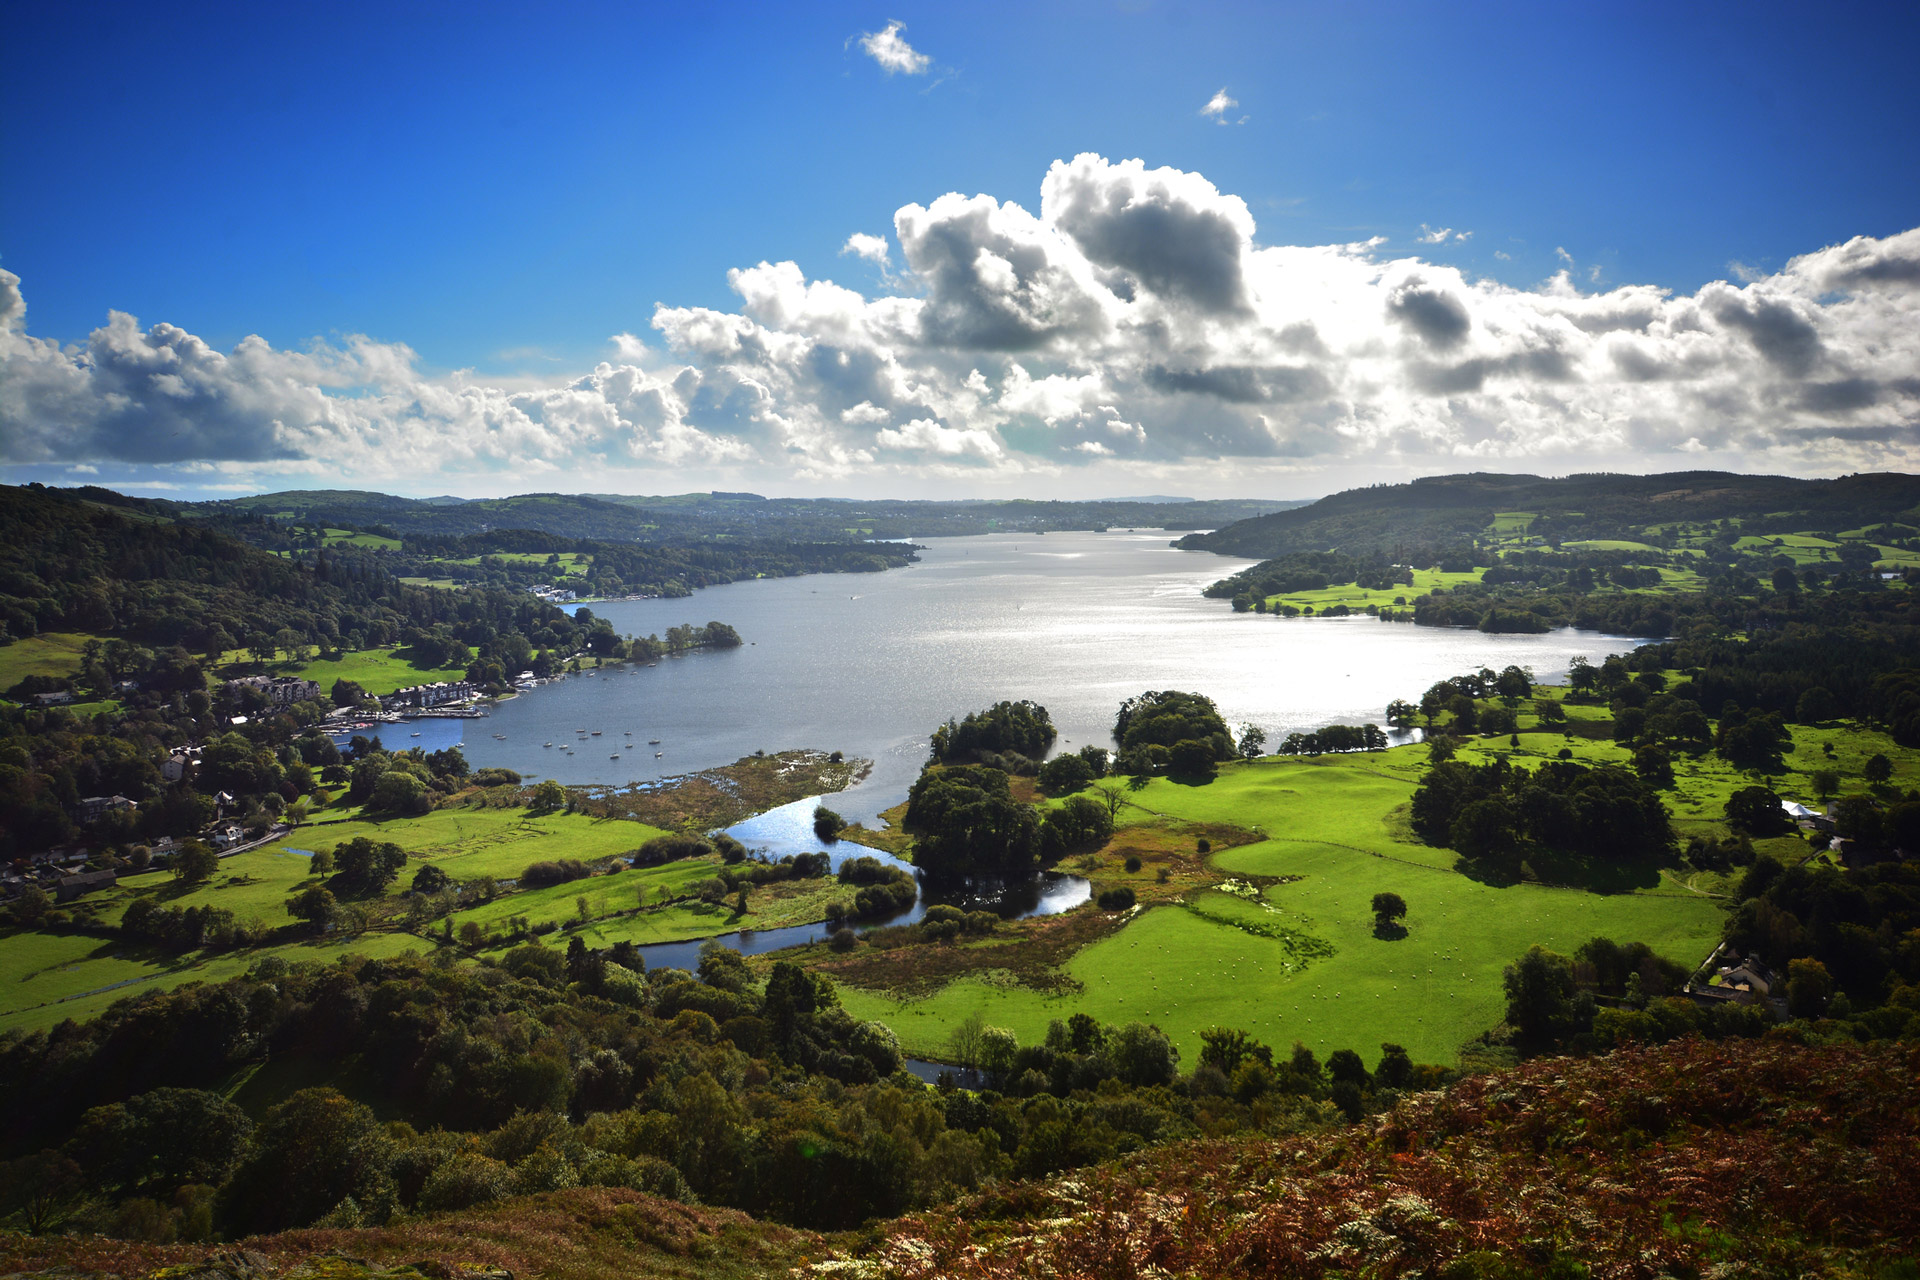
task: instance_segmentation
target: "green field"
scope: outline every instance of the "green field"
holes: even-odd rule
[[[0,1032],[44,1030],[70,1018],[79,1021],[95,1017],[116,1001],[151,990],[166,990],[191,982],[219,982],[242,975],[261,959],[273,955],[289,961],[331,962],[349,954],[382,957],[429,950],[432,945],[405,933],[374,933],[310,940],[210,956],[194,953],[178,957],[101,938],[31,933],[10,935],[0,947]]]
[[[277,927],[292,923],[284,904],[295,891],[312,882],[309,859],[289,850],[323,850],[362,834],[401,845],[410,859],[387,896],[403,894],[418,866],[432,861],[457,880],[489,875],[502,880],[517,878],[530,862],[573,857],[587,862],[630,851],[662,831],[641,823],[566,813],[530,818],[523,810],[458,807],[414,818],[324,822],[300,828],[281,841],[222,860],[211,882],[183,889],[164,871],[123,877],[113,889],[82,898],[72,908],[77,921],[111,928],[136,897],[148,896],[164,907],[215,906]],[[300,941],[226,955],[170,955],[110,938],[35,932],[12,933],[0,947],[0,1030],[49,1026],[67,1016],[87,1017],[132,991],[237,976],[264,954],[326,960],[351,951],[380,956],[434,945],[397,930]],[[523,914],[533,923],[572,918],[577,897],[587,894],[600,912],[632,909],[642,884],[677,891],[713,873],[714,859],[704,859],[499,897],[454,919],[481,918],[488,922]],[[678,906],[660,911],[648,941],[704,936],[731,928],[726,909],[691,910]]]
[[[402,547],[402,540],[375,534],[340,529],[328,528],[323,533],[323,545],[329,547],[346,545],[399,551]]]
[[[464,558],[444,560],[438,563],[459,564],[465,566],[479,566],[484,559],[515,565],[537,567],[546,565],[549,559],[548,553],[493,552],[483,556],[478,555]],[[592,555],[587,553],[554,553],[557,557],[559,573],[565,576],[585,576],[592,565]]]
[[[1369,605],[1385,608],[1393,606],[1397,597],[1407,602],[1438,587],[1452,587],[1463,583],[1480,581],[1480,572],[1448,573],[1435,569],[1413,570],[1413,586],[1397,585],[1386,589],[1372,590],[1353,584],[1333,585],[1323,589],[1288,593],[1268,597],[1269,610],[1281,605],[1290,605],[1302,610],[1311,607],[1316,613],[1343,603],[1351,610],[1362,611]]]
[[[82,653],[86,644],[95,637],[81,633],[41,633],[0,647],[0,692],[10,688],[28,676],[66,678],[76,675],[82,667]]]
[[[463,590],[465,584],[448,578],[431,578],[419,576],[404,576],[397,579],[405,585],[443,590]]]
[[[1703,958],[1718,939],[1723,917],[1718,901],[1657,873],[1633,892],[1599,893],[1532,883],[1497,888],[1456,873],[1452,853],[1413,842],[1402,811],[1426,751],[1410,746],[1379,754],[1306,760],[1273,758],[1226,768],[1215,782],[1197,788],[1158,779],[1134,796],[1136,821],[1156,816],[1251,828],[1267,838],[1214,855],[1213,864],[1226,873],[1300,879],[1270,886],[1256,901],[1221,902],[1216,890],[1188,894],[1186,904],[1147,908],[1120,932],[1077,953],[1064,967],[1081,991],[1057,996],[990,975],[957,980],[928,998],[900,1002],[883,993],[843,987],[842,999],[856,1015],[888,1022],[910,1051],[938,1057],[952,1028],[975,1010],[1029,1042],[1043,1036],[1048,1021],[1081,1010],[1108,1021],[1147,1020],[1169,1032],[1190,1066],[1198,1053],[1198,1031],[1212,1025],[1238,1026],[1281,1048],[1298,1038],[1320,1053],[1353,1046],[1371,1060],[1384,1040],[1404,1044],[1418,1060],[1452,1063],[1465,1041],[1502,1021],[1501,972],[1535,941],[1568,952],[1595,935],[1642,941],[1686,964]],[[1377,891],[1399,892],[1411,906],[1405,939],[1374,938],[1369,901]]]
[[[1620,551],[1657,552],[1658,548],[1642,542],[1616,539],[1597,539],[1593,540],[1570,541],[1562,544],[1565,548],[1575,550]]]
[[[420,669],[408,662],[400,649],[372,649],[345,653],[337,660],[320,659],[306,664],[273,668],[278,673],[289,674],[316,681],[321,685],[323,694],[329,693],[334,682],[342,678],[358,682],[369,694],[382,695],[410,686],[465,678],[465,668]]]
[[[485,875],[504,880],[518,878],[531,862],[571,858],[586,862],[632,852],[647,840],[664,833],[657,827],[622,819],[598,819],[582,814],[559,813],[536,817],[516,808],[493,809],[453,807],[414,817],[373,820],[361,818],[310,824],[260,852],[269,852],[285,847],[329,850],[360,835],[401,845],[410,860],[403,878],[412,876],[415,862],[432,862],[456,880]]]

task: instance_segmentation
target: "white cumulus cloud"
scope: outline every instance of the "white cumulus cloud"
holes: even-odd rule
[[[1246,118],[1242,116],[1238,120],[1230,119],[1230,114],[1236,110],[1240,104],[1238,100],[1231,97],[1224,87],[1215,93],[1201,109],[1199,114],[1223,125],[1233,123],[1244,123]]]
[[[1035,204],[952,192],[898,209],[891,226],[912,291],[864,291],[808,276],[793,262],[761,262],[729,273],[736,308],[657,306],[650,340],[619,334],[607,361],[572,377],[499,379],[428,375],[408,346],[355,335],[287,350],[251,336],[226,352],[175,326],[115,312],[83,342],[67,346],[32,335],[18,276],[0,270],[0,462],[68,466],[117,464],[255,475],[321,469],[358,477],[704,468],[751,480],[1036,478],[1089,466],[1149,479],[1500,467],[1552,470],[1717,465],[1813,474],[1920,465],[1920,229],[1811,250],[1775,271],[1679,294],[1650,283],[1592,287],[1568,266],[1535,288],[1516,288],[1371,241],[1321,245],[1263,244],[1247,203],[1196,173],[1083,154],[1050,166]],[[846,249],[866,262],[891,262],[886,238],[857,233]]]
[[[891,20],[882,31],[861,34],[856,38],[861,48],[888,74],[923,75],[931,65],[930,57],[913,49],[901,34],[905,29],[905,23]]]

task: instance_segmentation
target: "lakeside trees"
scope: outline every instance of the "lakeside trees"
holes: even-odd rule
[[[951,719],[931,734],[930,761],[945,764],[960,764],[1001,760],[1013,765],[1013,772],[1027,772],[1045,758],[1057,735],[1046,708],[1032,701],[1000,701],[984,711],[971,713],[958,722]]]

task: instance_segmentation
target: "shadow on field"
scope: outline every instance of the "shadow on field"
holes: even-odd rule
[[[1505,888],[1524,882],[1524,871],[1530,869],[1534,880],[1547,885],[1576,888],[1598,894],[1619,894],[1657,887],[1660,881],[1660,862],[1647,858],[1604,858],[1558,851],[1537,851],[1527,854],[1524,866],[1503,860],[1459,858],[1454,870],[1488,887]]]
[[[1601,894],[1625,893],[1656,887],[1661,879],[1658,860],[1647,858],[1609,858],[1540,850],[1528,856],[1528,862],[1537,878],[1544,883],[1574,887]]]

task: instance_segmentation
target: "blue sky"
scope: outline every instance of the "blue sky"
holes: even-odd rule
[[[1908,261],[1902,234],[1920,224],[1920,96],[1913,91],[1914,6],[1640,5],[1128,5],[551,6],[9,6],[0,21],[0,261],[26,302],[0,407],[0,457],[12,477],[275,488],[345,467],[369,487],[476,492],[571,486],[611,468],[645,491],[745,482],[777,492],[1126,492],[1229,473],[1254,492],[1316,492],[1358,479],[1488,466],[1545,470],[1666,457],[1769,470],[1903,466],[1914,451],[1914,340],[1888,358],[1880,328],[1913,315],[1905,292],[1834,311],[1833,267],[1780,276],[1795,257],[1867,236],[1859,254]],[[1144,313],[1156,267],[1090,250],[1063,272],[1119,289],[1120,311],[1017,342],[929,336],[943,287],[898,235],[895,210],[980,192],[1038,215],[1049,166],[1086,154],[1196,176],[1250,218],[1245,250],[1348,245],[1346,285],[1300,263],[1268,263],[1233,331]],[[1765,404],[1730,405],[1719,383],[1679,394],[1671,377],[1600,378],[1639,355],[1573,349],[1511,308],[1554,289],[1565,296],[1657,287],[1725,330],[1727,382],[1752,383],[1734,357],[1757,359],[1808,417],[1764,428]],[[320,368],[229,359],[171,407],[102,374],[109,311],[130,314],[149,374],[154,325],[174,326],[228,358],[253,334],[278,356],[326,344]],[[772,365],[756,372],[694,319],[664,325],[656,308],[736,317],[856,364],[881,352],[889,371],[856,402]],[[727,274],[765,260],[882,299],[926,301],[920,318],[756,304]],[[681,397],[667,408],[618,408],[599,434],[524,396],[566,387],[604,361],[645,375],[600,399]],[[473,380],[516,402],[483,409],[485,440],[458,438],[460,413],[409,409]],[[1813,330],[1819,359],[1774,359],[1759,333],[1776,306]],[[1393,324],[1428,293],[1468,315],[1466,346],[1439,332]],[[1281,299],[1313,291],[1329,316],[1352,308],[1370,280],[1379,335],[1285,308]],[[1094,337],[1145,328],[1180,347],[1179,369]],[[1550,388],[1506,387],[1546,344],[1558,353]],[[1644,341],[1685,345],[1686,315],[1645,313]],[[1271,336],[1303,323],[1345,339],[1293,351]],[[843,251],[854,232],[888,238],[886,266]],[[1222,369],[1258,385],[1226,396],[1193,389]],[[902,62],[888,70],[861,39],[890,28]],[[1410,343],[1391,376],[1365,364],[1387,340]],[[1903,284],[1902,269],[1855,265],[1851,278]],[[1052,379],[1061,391],[1030,404],[1009,392]],[[150,443],[162,423],[186,442],[176,458]],[[1554,302],[1552,323],[1597,332]],[[49,343],[81,351],[50,370]]]

